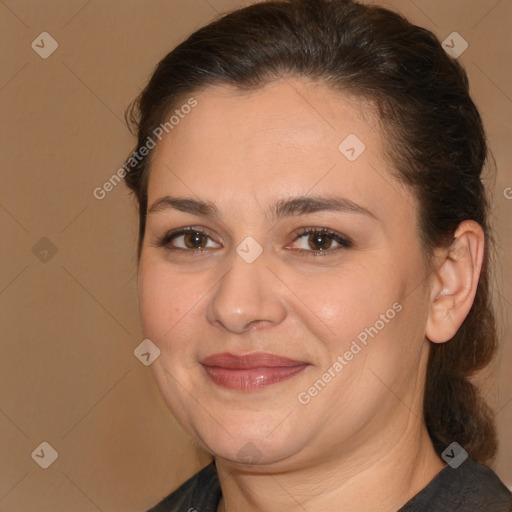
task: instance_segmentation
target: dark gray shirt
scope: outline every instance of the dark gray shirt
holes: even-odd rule
[[[438,473],[428,485],[402,507],[398,512],[512,512],[512,494],[491,469],[468,458],[456,470],[447,465]],[[215,464],[213,462],[194,475],[171,494],[148,512],[216,512],[221,495],[221,490]]]

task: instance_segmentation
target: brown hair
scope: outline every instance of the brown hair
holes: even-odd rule
[[[308,77],[372,103],[386,132],[386,156],[392,164],[397,179],[411,187],[418,201],[422,240],[430,256],[434,247],[449,245],[460,222],[471,218],[482,226],[489,242],[490,235],[487,220],[488,203],[480,175],[487,159],[487,145],[481,117],[469,94],[468,78],[462,66],[447,54],[433,33],[413,24],[397,13],[377,6],[363,5],[351,0],[285,0],[262,2],[230,13],[195,32],[166,56],[158,65],[148,84],[127,112],[127,121],[138,136],[138,147],[142,147],[169,113],[192,94],[213,84],[230,84],[242,90],[251,90],[284,76]],[[496,329],[489,293],[489,251],[486,244],[485,260],[473,306],[456,335],[446,343],[431,344],[424,399],[424,414],[427,427],[438,454],[455,440],[474,458],[482,462],[492,458],[496,451],[496,434],[490,411],[469,377],[490,362],[496,349]],[[150,152],[126,174],[125,181],[137,197],[140,216],[138,254],[140,260],[145,229]]]

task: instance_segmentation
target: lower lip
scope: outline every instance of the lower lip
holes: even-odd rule
[[[309,364],[302,365],[282,367],[264,367],[245,369],[230,369],[221,367],[209,366],[204,366],[206,372],[214,383],[223,387],[240,391],[250,391],[260,389],[265,387],[288,379],[302,372]]]

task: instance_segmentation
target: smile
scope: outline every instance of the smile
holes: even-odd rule
[[[241,391],[251,391],[259,389],[287,380],[303,371],[310,364],[308,363],[266,353],[259,353],[240,356],[225,353],[207,357],[200,362],[206,373],[215,384],[230,389]]]

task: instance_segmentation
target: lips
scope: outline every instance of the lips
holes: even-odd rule
[[[310,364],[303,361],[299,361],[269,353],[257,353],[238,356],[227,353],[223,353],[206,357],[201,362],[206,373],[215,384],[227,388],[242,391],[253,391],[286,380],[302,372]]]

